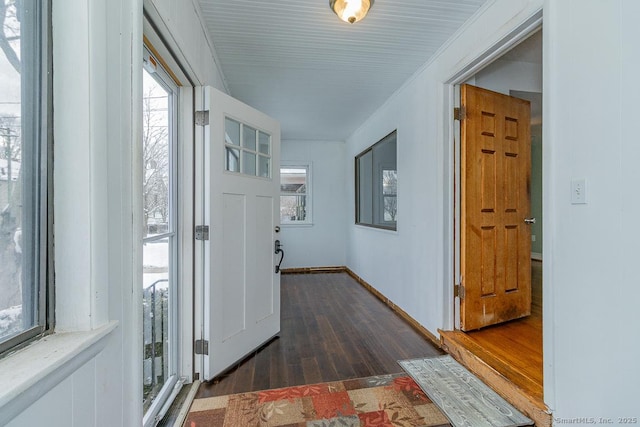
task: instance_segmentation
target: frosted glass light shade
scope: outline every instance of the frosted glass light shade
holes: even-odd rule
[[[352,24],[361,20],[365,17],[375,0],[330,0],[330,6],[337,16],[344,21]]]

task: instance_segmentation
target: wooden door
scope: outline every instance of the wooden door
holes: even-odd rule
[[[279,224],[279,203],[280,127],[278,122],[243,103],[211,87],[204,87],[196,99],[202,109],[209,112],[209,123],[203,126],[201,159],[197,159],[196,176],[201,183],[197,193],[202,199],[201,223],[209,226],[209,240],[204,240],[202,247],[203,281],[203,341],[209,344],[201,350],[203,354],[203,379],[208,380],[223,372],[280,332],[280,276],[275,270],[276,258],[274,247],[276,228]]]
[[[530,214],[530,105],[527,101],[468,85],[461,85],[461,105],[463,113],[461,124],[461,264],[462,280],[460,317],[462,330],[467,331],[531,315],[531,262],[530,257],[531,235],[530,226],[525,220]]]

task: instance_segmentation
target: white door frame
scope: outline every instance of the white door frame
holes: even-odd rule
[[[184,65],[188,62],[172,38],[167,36],[171,33],[164,23],[153,2],[144,0],[145,15],[143,21],[143,33],[146,40],[145,43],[154,48],[154,54],[162,59],[162,65],[170,70],[173,78],[179,82],[178,88],[177,125],[178,138],[177,157],[176,161],[178,186],[178,200],[176,230],[178,234],[177,246],[178,250],[177,271],[177,280],[180,284],[177,297],[178,323],[177,327],[178,341],[178,378],[180,384],[188,384],[194,380],[194,357],[193,353],[194,333],[194,176],[194,134],[193,121],[194,87],[197,83],[197,79],[192,69]],[[163,413],[168,410],[167,406],[162,408]]]
[[[459,283],[460,275],[460,193],[457,188],[460,182],[460,142],[455,129],[460,126],[454,119],[454,107],[459,106],[459,99],[458,86],[471,78],[479,71],[497,59],[516,45],[542,28],[543,10],[539,10],[518,25],[508,34],[492,46],[464,65],[448,79],[443,83],[443,171],[444,195],[443,214],[444,224],[443,231],[444,273],[443,290],[443,330],[459,329],[459,298],[454,296],[454,284]],[[543,363],[546,378],[553,374],[552,367]],[[545,279],[543,283],[543,293],[547,295],[546,288],[551,284]],[[548,328],[543,331],[545,335],[543,346],[551,339],[547,336]],[[544,259],[551,255],[545,252]],[[545,399],[547,395],[545,386]]]
[[[458,283],[460,274],[460,195],[457,186],[460,181],[459,169],[460,159],[460,142],[456,140],[456,128],[457,124],[454,118],[454,107],[459,106],[459,97],[456,93],[458,86],[471,78],[480,70],[490,64],[516,45],[542,28],[542,9],[518,26],[504,38],[470,62],[444,82],[444,111],[444,130],[443,134],[444,144],[443,158],[444,182],[444,250],[445,256],[443,292],[444,316],[443,322],[444,330],[453,330],[456,320],[456,314],[454,308],[457,299],[454,295],[453,285]]]

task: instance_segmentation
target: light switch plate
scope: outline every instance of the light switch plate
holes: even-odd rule
[[[578,179],[573,179],[571,182],[571,204],[587,204],[586,198],[587,194],[586,190],[586,179],[582,178]]]

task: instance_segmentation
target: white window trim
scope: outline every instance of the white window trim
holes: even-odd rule
[[[384,194],[382,182],[376,183],[374,179],[375,173],[372,177],[372,191],[371,195],[372,207],[372,219],[371,223],[362,222],[360,219],[361,214],[360,179],[360,170],[359,161],[365,155],[369,153],[373,154],[374,148],[384,142],[387,143],[391,135],[395,134],[396,146],[396,175],[397,173],[397,129],[396,129],[355,156],[354,178],[356,183],[355,196],[355,205],[356,209],[355,216],[355,225],[375,229],[383,229],[393,231],[398,231],[398,221],[384,221]],[[392,169],[394,168],[388,163],[382,163],[376,172],[381,176],[385,167]],[[376,213],[381,216],[379,223],[374,222]],[[379,197],[379,205],[377,211],[375,205],[376,197]],[[398,188],[396,188],[396,199],[399,193]]]
[[[179,182],[177,223],[178,241],[178,282],[190,284],[193,280],[193,234],[194,228],[193,217],[195,174],[193,167],[194,163],[193,106],[193,74],[185,74],[181,65],[189,62],[182,54],[179,47],[171,37],[169,31],[153,3],[144,1],[145,16],[143,22],[143,33],[149,44],[153,46],[179,81],[178,140],[182,141],[178,146],[178,182]],[[189,286],[181,286],[178,295],[179,303],[178,330],[179,350],[178,361],[179,365],[178,376],[185,379],[186,384],[192,382],[193,364],[193,326],[194,322],[193,301],[193,289]],[[142,346],[142,337],[137,345]]]
[[[292,161],[285,161],[281,160],[279,169],[288,168],[307,168],[307,173],[306,184],[307,188],[306,193],[306,216],[304,221],[282,222],[280,227],[306,227],[313,226],[313,212],[312,175],[313,177],[312,168],[312,162]]]
[[[4,385],[0,390],[0,425],[5,425],[104,349],[112,333],[118,326],[118,321],[113,321],[100,328],[85,332],[56,333],[43,338],[25,348],[5,357],[0,363],[0,383]]]
[[[180,344],[179,329],[179,294],[181,286],[179,279],[179,244],[180,240],[179,229],[178,204],[179,160],[178,149],[181,120],[180,115],[180,91],[177,84],[162,65],[158,64],[154,72],[149,74],[149,78],[153,79],[168,92],[171,105],[168,111],[169,130],[168,137],[169,147],[168,151],[170,176],[169,187],[169,229],[165,233],[152,237],[145,237],[141,240],[144,244],[167,238],[173,243],[168,246],[172,249],[169,256],[169,279],[170,286],[169,297],[171,302],[169,309],[169,349],[167,377],[161,390],[156,396],[143,418],[143,426],[150,426],[155,424],[166,403],[172,396],[172,390],[179,379],[180,368],[179,363]],[[157,60],[145,44],[145,55],[153,56]]]
[[[127,355],[136,350],[141,355],[140,339],[132,343],[128,334],[121,331],[109,311],[109,284],[120,280],[133,301],[142,294],[133,284],[142,259],[131,243],[140,239],[141,218],[130,216],[135,210],[131,189],[123,185],[124,191],[117,194],[107,192],[109,180],[116,176],[125,181],[133,175],[140,174],[136,154],[128,142],[137,138],[141,123],[126,120],[132,113],[131,106],[141,101],[141,84],[126,67],[129,60],[131,67],[142,62],[142,0],[121,1],[123,8],[128,7],[132,25],[130,34],[125,34],[120,42],[108,40],[105,28],[105,6],[83,1],[75,2],[72,8],[65,8],[58,2],[52,2],[54,119],[55,159],[54,168],[55,254],[55,320],[54,333],[31,343],[18,351],[0,359],[0,425],[5,425],[88,362],[92,360],[114,339],[121,339]],[[116,70],[128,85],[123,87],[132,96],[122,98],[119,104],[107,95],[108,67],[92,52],[100,52],[114,43],[121,43],[130,56],[123,57],[124,64]],[[133,372],[133,380],[123,388],[123,402],[129,402],[135,396],[142,377],[141,365],[123,369],[126,374]],[[112,112],[124,129],[120,146],[110,145],[106,130],[114,119],[107,117],[106,111]],[[141,309],[131,304],[121,306],[123,319],[132,319],[126,327],[141,330]],[[123,221],[121,233],[109,236],[105,226],[115,215]],[[118,251],[121,271],[112,272],[106,262],[111,249]],[[125,412],[141,419],[141,401],[124,408]],[[110,210],[109,198],[117,196],[125,206],[117,211]],[[118,155],[117,167],[108,168],[105,159]],[[140,45],[140,50],[130,49]]]

